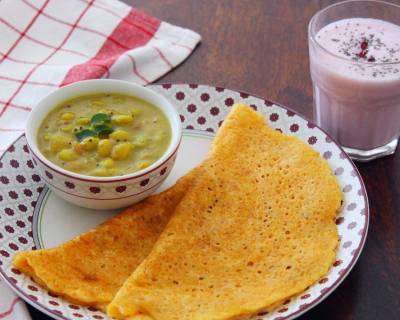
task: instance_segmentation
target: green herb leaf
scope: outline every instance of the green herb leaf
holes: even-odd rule
[[[108,138],[109,134],[111,134],[114,130],[113,128],[107,125],[104,124],[94,125],[94,130],[99,138],[104,139],[104,138]]]
[[[89,129],[85,129],[80,131],[76,133],[75,134],[76,138],[80,141],[84,140],[85,138],[92,137],[96,136],[98,134],[94,131]]]
[[[93,124],[108,123],[111,121],[111,116],[107,114],[102,113],[98,113],[94,115],[93,115],[91,119],[91,123]]]

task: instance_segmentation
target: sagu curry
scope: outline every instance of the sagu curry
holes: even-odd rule
[[[38,131],[38,145],[40,150],[47,159],[64,169],[81,174],[93,176],[117,176],[132,173],[144,169],[154,163],[164,154],[171,140],[171,127],[166,117],[161,110],[147,102],[131,96],[116,94],[97,94],[78,97],[64,102],[49,113],[43,121]]]

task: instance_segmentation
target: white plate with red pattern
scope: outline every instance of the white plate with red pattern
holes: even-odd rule
[[[297,136],[317,151],[328,161],[342,188],[344,195],[344,205],[336,220],[341,241],[337,253],[336,260],[327,275],[303,293],[287,301],[276,310],[254,316],[254,320],[264,319],[273,320],[293,319],[313,307],[329,295],[344,279],[357,261],[363,247],[368,230],[369,214],[367,195],[361,178],[353,163],[339,146],[323,131],[297,114],[281,106],[264,99],[244,93],[217,87],[193,84],[163,84],[150,87],[170,99],[179,112],[184,130],[182,142],[174,168],[159,190],[163,190],[174,183],[177,179],[203,160],[209,149],[213,136],[235,102],[241,101],[247,103],[264,115],[269,121],[270,126],[285,133]],[[30,279],[12,267],[11,260],[17,251],[53,247],[95,226],[116,212],[98,212],[73,206],[59,198],[46,188],[42,179],[34,169],[25,138],[21,135],[0,158],[0,274],[15,292],[33,306],[56,319],[109,319],[104,313],[93,309],[73,304],[44,290]]]

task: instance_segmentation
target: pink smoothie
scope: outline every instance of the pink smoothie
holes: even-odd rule
[[[335,138],[344,146],[358,149],[367,150],[382,146],[399,137],[400,133],[400,26],[381,20],[365,18],[352,18],[337,21],[322,28],[316,35],[316,40],[321,47],[314,45],[310,43],[310,56],[311,74],[314,86],[315,106],[315,115],[317,123]]]

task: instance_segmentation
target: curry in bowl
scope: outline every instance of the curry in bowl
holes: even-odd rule
[[[39,149],[47,159],[64,169],[77,173],[92,176],[118,176],[136,172],[146,168],[158,160],[165,153],[171,140],[171,127],[167,118],[159,108],[147,102],[132,96],[117,94],[94,94],[77,97],[64,102],[53,109],[44,119],[39,128],[37,140]]]

